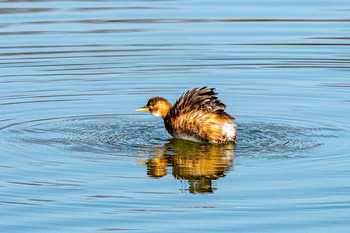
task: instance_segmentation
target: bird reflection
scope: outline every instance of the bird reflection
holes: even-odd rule
[[[233,143],[217,145],[213,144],[201,144],[189,141],[183,140],[172,139],[161,148],[156,148],[146,163],[148,176],[155,178],[163,177],[168,174],[169,170],[172,170],[172,174],[176,179],[187,180],[189,185],[188,190],[191,193],[212,193],[216,189],[212,187],[212,181],[224,176],[227,171],[231,168],[233,164],[235,144]]]

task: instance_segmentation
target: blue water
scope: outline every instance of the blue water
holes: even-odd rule
[[[0,196],[0,232],[104,232],[109,231],[160,232],[350,232],[350,206],[350,77],[350,2],[346,0],[284,1],[180,1],[4,1],[0,2]],[[134,112],[136,108],[144,105],[150,97],[162,96],[173,103],[184,91],[201,86],[215,87],[221,101],[228,106],[227,112],[235,117],[238,125],[238,138],[235,145],[204,145],[171,139],[164,128],[162,120],[147,114]]]

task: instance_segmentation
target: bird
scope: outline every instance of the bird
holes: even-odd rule
[[[136,109],[136,111],[145,112],[149,112],[153,115],[162,117],[166,129],[171,136],[176,139],[181,139],[204,143],[218,144],[234,142],[236,138],[236,130],[237,126],[234,122],[235,118],[224,111],[228,107],[218,99],[215,88],[210,88],[206,87],[194,88],[182,94],[182,96],[177,100],[173,106],[163,97],[154,97],[149,99],[146,106]]]

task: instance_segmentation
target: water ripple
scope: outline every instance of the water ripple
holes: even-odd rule
[[[10,125],[2,128],[2,132],[6,129],[7,140],[14,142],[19,142],[18,147],[29,145],[43,145],[52,147],[58,150],[66,150],[78,152],[90,152],[126,156],[132,152],[148,154],[152,153],[154,148],[160,147],[164,145],[170,137],[166,132],[161,121],[154,120],[144,116],[132,115],[95,115],[93,116],[69,117],[38,120]],[[268,156],[272,157],[285,156],[299,156],[306,155],[304,152],[322,145],[321,137],[335,137],[329,129],[300,128],[281,124],[262,122],[252,122],[248,123],[240,123],[238,131],[238,139],[236,143],[236,154],[240,156]]]

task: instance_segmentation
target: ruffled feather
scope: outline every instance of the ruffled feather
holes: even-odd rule
[[[192,111],[196,111],[200,110],[210,113],[218,112],[217,113],[225,111],[226,105],[222,103],[218,100],[217,93],[214,92],[216,88],[201,87],[203,88],[195,88],[184,93],[176,102],[170,112],[170,115],[174,117]]]

